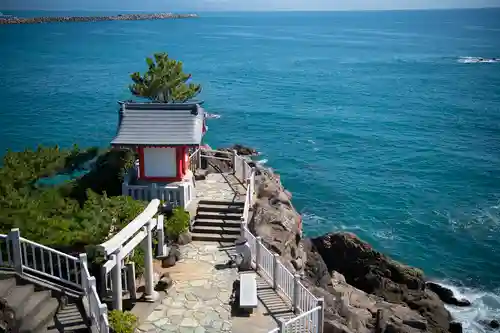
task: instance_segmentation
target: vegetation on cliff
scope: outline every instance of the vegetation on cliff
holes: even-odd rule
[[[125,151],[99,151],[96,147],[83,150],[75,146],[71,149],[61,149],[57,147],[39,147],[35,150],[26,150],[22,152],[6,152],[0,171],[0,233],[8,233],[11,228],[20,228],[22,236],[38,243],[68,251],[82,251],[85,245],[99,244],[107,238],[111,230],[118,230],[138,215],[145,208],[145,203],[121,196],[121,185],[125,170],[133,159],[133,154]]]
[[[133,82],[130,86],[130,91],[136,96],[148,99],[155,102],[185,102],[197,96],[201,91],[201,85],[188,82],[191,80],[191,74],[184,73],[183,68],[183,63],[176,60],[170,59],[167,53],[155,53],[153,58],[147,57],[146,62],[149,69],[142,75],[137,71],[130,76]]]

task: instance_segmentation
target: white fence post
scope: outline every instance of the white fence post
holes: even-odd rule
[[[323,333],[324,327],[324,307],[325,309],[324,302],[324,298],[322,297],[317,299],[318,303],[316,304],[321,307],[318,312],[318,328],[317,332],[319,333]]]
[[[97,325],[99,325],[100,329],[100,333],[109,333],[109,327],[103,319],[103,317],[107,317],[108,311],[106,304],[101,304],[99,307],[99,316]]]
[[[299,314],[300,310],[299,307],[300,287],[300,275],[296,274],[294,276],[293,296],[292,300],[292,304],[293,310],[295,314]]]
[[[232,150],[232,155],[231,159],[232,157],[233,167],[233,172],[236,173],[237,171],[236,162],[237,164],[237,152],[236,150]]]
[[[245,237],[246,221],[244,217],[241,217],[240,220],[240,235],[243,237]]]
[[[157,226],[157,239],[158,243],[157,254],[158,257],[164,257],[166,254],[166,249],[164,241],[165,241],[164,226],[164,215],[159,215],[157,219],[158,219]]]
[[[123,306],[122,301],[122,261],[119,255],[121,250],[121,247],[110,256],[110,259],[114,261],[115,265],[112,270],[112,293],[113,309],[116,310],[122,311]]]
[[[258,272],[260,263],[261,251],[262,243],[262,239],[259,235],[257,238],[256,236],[256,243],[255,241],[256,246],[255,261],[255,268],[256,272]]]
[[[144,274],[145,282],[145,290],[144,297],[146,301],[150,302],[154,302],[157,298],[157,294],[154,290],[154,284],[153,277],[154,273],[153,266],[152,243],[152,222],[153,221],[149,220],[146,225],[147,235],[142,244],[145,251],[145,256],[144,260],[145,268]]]
[[[15,228],[10,231],[8,235],[8,239],[12,245],[13,253],[13,264],[16,272],[20,274],[24,273],[23,272],[23,266],[21,249],[20,236],[20,232],[19,228]],[[7,246],[9,246],[8,242],[7,241]]]
[[[278,288],[278,259],[279,255],[275,253],[273,253],[273,287],[276,291]]]
[[[281,318],[279,318],[278,326],[279,328],[279,333],[286,333],[286,323],[285,319]]]

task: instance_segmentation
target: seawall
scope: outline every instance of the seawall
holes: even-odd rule
[[[158,13],[154,14],[127,14],[112,16],[73,16],[51,17],[17,18],[19,17],[0,18],[0,24],[37,24],[41,23],[72,22],[87,22],[110,21],[125,21],[148,20],[178,19],[187,18],[197,18],[198,14],[184,14],[162,13]]]

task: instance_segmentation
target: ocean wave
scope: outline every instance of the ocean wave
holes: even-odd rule
[[[456,298],[459,299],[464,298],[470,301],[472,305],[468,307],[459,307],[447,305],[446,307],[451,314],[454,320],[461,322],[465,333],[487,333],[493,331],[487,325],[493,319],[500,320],[500,290],[488,291],[458,285],[460,284],[447,281],[435,281],[439,284],[452,290]]]
[[[489,59],[491,58],[474,57],[469,56],[465,57],[460,57],[457,61],[457,62],[462,63],[500,63],[500,59],[494,58]]]

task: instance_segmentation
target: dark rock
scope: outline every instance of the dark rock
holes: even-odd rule
[[[192,239],[192,236],[190,232],[188,231],[185,232],[179,235],[177,240],[177,244],[181,245],[185,245],[191,243]]]
[[[230,148],[231,151],[235,150],[239,156],[254,156],[260,154],[255,149],[238,144],[236,144]]]
[[[180,260],[180,251],[177,245],[173,244],[170,248],[168,255],[164,258],[162,260],[162,268],[166,268],[174,266],[177,261]]]
[[[452,333],[463,333],[463,329],[461,323],[457,322],[450,322],[449,327],[449,332]]]
[[[489,324],[490,327],[494,329],[496,329],[500,328],[500,322],[497,320],[491,320]]]
[[[442,301],[433,293],[426,291],[424,277],[422,271],[397,262],[375,250],[367,243],[350,233],[331,233],[311,240],[312,245],[326,265],[328,272],[336,271],[344,275],[347,283],[368,293],[381,297],[387,302],[396,303],[404,303],[411,309],[422,315],[425,320],[417,319],[418,322],[427,322],[428,330],[435,332],[447,332],[451,316],[444,306]],[[400,324],[396,321],[385,329],[390,331],[396,329]],[[418,328],[403,323],[406,331]],[[416,323],[413,318],[407,323]],[[311,255],[307,253],[308,261]],[[312,266],[319,265],[313,262]]]
[[[163,274],[155,287],[155,290],[158,291],[165,291],[172,286],[173,282],[173,281],[168,272]]]
[[[444,303],[462,307],[471,305],[470,301],[466,299],[458,299],[454,296],[453,291],[448,288],[445,287],[433,282],[427,282],[425,286],[438,295],[438,296]]]
[[[202,180],[206,179],[207,173],[208,175],[208,170],[204,169],[197,169],[194,176],[195,178],[195,180]]]

